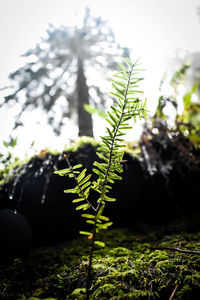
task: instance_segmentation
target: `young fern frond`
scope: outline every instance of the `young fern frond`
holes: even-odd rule
[[[74,178],[76,185],[74,188],[64,190],[64,193],[74,193],[76,194],[80,197],[74,200],[71,202],[75,203],[83,201],[87,202],[83,204],[76,207],[76,211],[81,209],[86,210],[91,207],[94,211],[95,209],[94,207],[88,200],[90,189],[91,181],[89,181],[89,180],[92,175],[90,174],[86,176],[85,172],[86,174],[87,169],[85,169],[80,172],[78,169],[82,168],[82,164],[78,164],[72,167],[66,154],[64,154],[65,159],[66,158],[69,168],[64,169],[53,172],[61,176],[67,176],[70,178]]]
[[[76,193],[79,197],[73,200],[74,203],[79,203],[75,210],[90,210],[90,213],[83,213],[82,217],[86,219],[86,223],[92,225],[92,229],[91,232],[85,231],[80,231],[80,234],[87,235],[91,242],[91,246],[88,270],[87,295],[88,295],[91,273],[94,245],[104,246],[105,244],[100,241],[96,241],[96,235],[100,230],[104,230],[113,224],[111,223],[108,217],[103,215],[106,202],[113,202],[117,199],[107,196],[112,188],[111,186],[116,180],[120,180],[123,178],[119,174],[123,172],[123,162],[124,164],[122,147],[124,146],[122,137],[125,135],[125,130],[133,128],[132,127],[129,122],[133,118],[135,122],[137,115],[141,120],[141,117],[147,118],[146,101],[139,100],[139,96],[143,93],[138,87],[138,82],[143,79],[135,76],[141,71],[138,68],[138,63],[132,64],[129,59],[125,58],[119,65],[120,69],[114,76],[115,79],[112,79],[112,84],[113,90],[110,94],[116,98],[111,108],[107,113],[107,119],[106,135],[101,137],[101,145],[98,149],[97,154],[101,161],[101,162],[94,161],[93,166],[93,171],[97,176],[97,180],[90,182],[91,175],[86,175],[87,170],[85,169],[81,171],[77,170],[83,167],[79,164],[72,167],[67,156],[66,157],[68,168],[63,170],[57,171],[54,173],[64,176],[73,177],[75,181],[76,185],[74,188],[65,190],[66,193]],[[88,199],[91,188],[99,195],[95,206],[91,204]],[[79,205],[80,201],[84,204]]]

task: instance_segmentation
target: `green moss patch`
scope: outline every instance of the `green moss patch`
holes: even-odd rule
[[[96,147],[100,145],[100,143],[98,141],[91,137],[83,136],[78,138],[77,137],[77,141],[76,139],[70,146],[67,146],[65,150],[71,152],[75,152],[77,151],[86,145],[93,145],[91,146]]]
[[[200,292],[200,255],[182,253],[175,251],[150,249],[150,246],[167,246],[196,251],[200,250],[200,243],[199,241],[200,233],[192,234],[175,234],[161,236],[156,233],[136,235],[126,230],[111,230],[101,236],[101,240],[107,243],[105,248],[96,248],[93,263],[92,284],[90,290],[90,299],[169,299],[174,290],[175,292],[173,299],[197,299]],[[2,263],[0,271],[0,289],[1,299],[21,299],[25,300],[48,299],[85,299],[85,294],[89,245],[89,241],[85,238],[80,238],[65,244],[52,247],[34,248],[25,257],[16,257],[6,262]]]

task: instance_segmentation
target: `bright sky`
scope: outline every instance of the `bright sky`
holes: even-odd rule
[[[117,41],[123,45],[131,48],[136,57],[140,56],[142,64],[146,70],[145,79],[145,92],[148,97],[148,103],[152,110],[155,105],[158,98],[158,87],[162,76],[166,68],[166,59],[172,54],[175,49],[187,49],[193,51],[200,51],[200,18],[197,14],[197,7],[200,6],[200,0],[101,0],[16,0],[1,0],[0,3],[0,72],[0,87],[5,85],[8,74],[18,68],[21,64],[20,55],[29,49],[34,47],[44,33],[48,23],[52,23],[56,25],[63,23],[72,25],[79,22],[84,13],[85,6],[89,6],[92,14],[101,16],[109,21],[109,24],[113,29]],[[0,138],[7,139],[12,121],[9,115],[5,115],[5,111],[1,108],[0,113]],[[37,128],[32,120],[29,125],[32,131],[32,136],[26,134],[27,148],[33,139],[38,139],[38,145],[42,148],[46,147],[47,143],[44,139],[44,135],[40,139],[37,132],[33,134],[33,128]],[[51,141],[49,144],[55,143],[52,135]],[[50,135],[49,128],[47,130],[49,137]]]

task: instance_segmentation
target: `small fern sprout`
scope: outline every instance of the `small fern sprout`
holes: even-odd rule
[[[108,112],[106,120],[108,125],[105,130],[105,135],[101,137],[101,145],[97,150],[97,154],[101,162],[94,161],[92,170],[97,176],[97,180],[91,181],[91,174],[86,175],[87,169],[79,171],[82,166],[80,163],[72,167],[66,154],[65,156],[68,164],[68,168],[63,170],[54,171],[61,176],[67,176],[74,179],[76,187],[65,190],[64,192],[77,194],[78,198],[72,201],[77,205],[75,210],[83,210],[82,216],[91,227],[91,231],[80,231],[80,234],[87,235],[91,243],[87,279],[87,299],[89,299],[89,291],[91,279],[92,263],[93,253],[95,245],[102,246],[106,246],[103,242],[96,239],[97,234],[102,230],[105,230],[113,224],[108,217],[104,215],[104,210],[107,202],[113,202],[117,200],[109,195],[112,188],[112,184],[117,180],[122,180],[121,174],[123,171],[123,163],[126,162],[123,158],[124,137],[126,130],[131,129],[130,120],[133,119],[135,123],[138,117],[147,119],[146,99],[145,101],[140,100],[139,96],[143,93],[139,88],[138,84],[142,79],[135,76],[140,72],[138,61],[133,65],[129,59],[124,58],[119,65],[119,71],[113,76],[112,83],[113,90],[110,94],[115,97],[115,101]],[[89,200],[89,195],[92,188],[98,195],[96,205],[92,204]]]

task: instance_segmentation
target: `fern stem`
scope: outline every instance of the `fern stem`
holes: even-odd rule
[[[124,99],[124,103],[120,117],[120,118],[116,127],[114,133],[111,144],[111,148],[110,151],[108,164],[104,181],[102,185],[102,192],[100,196],[100,200],[102,197],[104,192],[104,188],[107,183],[108,176],[110,169],[110,167],[112,163],[112,159],[114,143],[116,138],[117,133],[119,129],[119,127],[121,123],[124,113],[127,103],[127,95],[130,83],[131,76],[134,66],[133,64],[129,72],[129,76],[128,80],[125,94]],[[97,217],[97,214],[101,206],[101,201],[100,201],[96,210],[97,210],[96,215]]]
[[[90,252],[89,259],[88,267],[87,272],[86,290],[86,300],[89,300],[89,289],[91,285],[91,277],[92,267],[93,255],[95,242],[96,236],[96,227],[97,219],[96,215],[97,217],[97,212],[94,214],[96,214],[95,218],[95,222],[93,226],[93,232],[92,236]]]
[[[124,105],[123,105],[121,113],[120,118],[114,132],[111,144],[110,150],[109,159],[105,176],[104,180],[102,184],[102,189],[100,197],[100,201],[99,201],[96,209],[95,210],[95,217],[94,221],[92,238],[90,251],[88,268],[87,275],[86,298],[88,300],[89,298],[89,289],[91,284],[91,280],[92,264],[94,248],[96,236],[96,232],[97,216],[102,204],[101,200],[103,196],[105,191],[104,189],[106,184],[107,184],[108,176],[112,162],[113,149],[118,130],[122,120],[127,103],[127,96],[130,83],[131,76],[134,66],[133,64],[129,73],[129,76],[125,93],[124,100]]]

